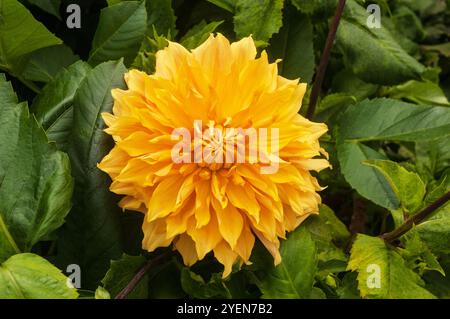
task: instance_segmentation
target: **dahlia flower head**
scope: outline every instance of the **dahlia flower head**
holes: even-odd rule
[[[151,75],[134,69],[124,75],[128,90],[112,89],[114,101],[112,113],[102,113],[107,128],[105,132],[113,137],[116,145],[97,166],[112,178],[111,191],[124,196],[119,204],[122,209],[142,212],[145,216],[142,228],[144,235],[142,247],[148,251],[172,245],[181,255],[185,264],[191,266],[211,252],[224,267],[223,277],[228,277],[234,265],[249,264],[256,237],[273,256],[275,265],[282,261],[279,251],[280,241],[311,214],[317,214],[321,199],[317,192],[323,189],[309,171],[319,171],[329,166],[326,152],[319,146],[319,137],[328,130],[325,124],[311,122],[298,114],[307,85],[278,76],[277,62],[270,64],[265,50],[258,57],[254,41],[250,36],[232,44],[221,34],[211,35],[205,42],[191,52],[173,41],[156,54],[156,72]],[[173,134],[181,129],[185,134]]]

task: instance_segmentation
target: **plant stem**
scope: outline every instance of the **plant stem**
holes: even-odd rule
[[[333,46],[336,34],[346,2],[345,0],[339,0],[331,26],[326,41],[324,50],[322,54],[319,66],[315,78],[310,98],[310,103],[306,115],[308,119],[312,120],[315,112],[317,102],[321,89],[323,81],[329,61],[331,50]]]
[[[126,299],[126,298],[136,287],[149,270],[158,265],[162,263],[166,258],[170,256],[170,252],[166,252],[146,262],[139,270],[127,285],[120,293],[116,295],[115,299]]]
[[[402,225],[390,232],[381,235],[380,237],[386,241],[386,242],[390,243],[394,241],[399,238],[406,233],[415,225],[419,224],[427,218],[434,212],[445,204],[450,200],[450,191],[449,191],[430,205],[418,213],[408,218]]]

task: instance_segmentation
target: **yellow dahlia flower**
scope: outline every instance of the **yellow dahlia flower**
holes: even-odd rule
[[[133,69],[124,76],[129,90],[114,89],[112,93],[114,100],[113,114],[101,114],[108,127],[105,131],[114,137],[115,146],[98,166],[112,178],[111,191],[126,196],[118,203],[123,209],[139,211],[145,214],[143,248],[150,251],[171,245],[181,254],[185,264],[191,266],[212,251],[216,259],[224,265],[224,277],[229,275],[235,262],[248,263],[256,236],[273,256],[276,264],[280,262],[279,239],[285,237],[287,231],[292,231],[311,214],[316,214],[321,199],[317,192],[322,189],[309,171],[318,171],[329,166],[327,159],[313,158],[325,153],[320,147],[318,138],[328,130],[325,124],[313,123],[298,114],[307,85],[295,80],[288,80],[278,75],[277,63],[269,63],[266,51],[258,59],[254,42],[250,36],[232,44],[223,36],[217,33],[191,52],[173,41],[156,55],[156,71],[151,76]],[[183,127],[188,137],[173,132]],[[223,146],[231,141],[238,141],[231,149]],[[261,131],[267,138],[251,139]],[[254,129],[253,134],[246,134],[250,128]],[[274,169],[263,172],[269,166]]]

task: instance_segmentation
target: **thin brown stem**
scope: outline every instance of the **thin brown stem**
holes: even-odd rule
[[[306,114],[306,117],[311,120],[313,118],[315,111],[317,102],[321,89],[324,78],[329,61],[331,50],[333,46],[336,34],[342,15],[345,6],[346,0],[339,0],[332,23],[330,27],[325,46],[315,78],[310,98],[310,102],[309,107]]]
[[[139,270],[127,285],[120,293],[116,295],[115,299],[126,299],[129,294],[134,290],[139,283],[149,270],[160,264],[171,255],[170,252],[166,252],[146,262]]]
[[[415,225],[419,224],[429,217],[438,209],[448,202],[450,199],[450,191],[449,191],[430,205],[423,209],[423,210],[407,219],[402,225],[390,232],[381,235],[380,237],[386,241],[386,242],[391,243],[399,238],[406,233]]]

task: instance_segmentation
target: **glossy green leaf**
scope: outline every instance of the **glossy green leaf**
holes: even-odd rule
[[[34,244],[57,229],[62,225],[71,205],[71,198],[73,187],[69,161],[67,155],[56,150],[55,145],[49,144],[44,131],[37,123],[33,116],[29,114],[28,108],[25,103],[17,104],[17,99],[10,84],[1,75],[0,80],[0,142],[1,146],[0,151],[0,262],[15,253],[30,251]]]
[[[450,104],[442,89],[436,84],[428,81],[420,81],[412,80],[403,84],[395,86],[386,90],[385,94],[391,98],[398,99],[403,99],[420,104],[425,104],[445,106],[450,106]]]
[[[352,71],[348,69],[344,69],[334,74],[332,81],[332,86],[331,88],[332,92],[341,93],[345,93],[355,97],[357,101],[361,101],[374,95],[378,91],[379,85],[374,84],[365,82],[355,75]],[[324,99],[325,99],[330,95],[326,95]]]
[[[348,239],[351,235],[346,226],[339,218],[337,218],[335,214],[331,208],[324,204],[320,204],[319,217],[323,223],[329,227],[329,231],[333,239],[343,241]]]
[[[335,8],[336,4],[337,4],[337,0],[291,0],[292,4],[299,10],[304,13],[311,14],[316,12],[324,8]]]
[[[225,284],[221,278],[221,274],[215,273],[211,278],[208,283],[205,283],[204,279],[199,275],[191,271],[187,268],[183,268],[181,272],[181,284],[183,289],[189,296],[200,299],[219,298],[230,298],[231,296],[229,291]]]
[[[350,238],[350,234],[345,225],[337,218],[332,210],[327,206],[322,204],[318,215],[313,215],[309,217],[299,226],[306,228],[310,234],[311,238],[314,242],[317,249],[317,259],[318,263],[315,278],[324,279],[330,275],[344,271],[345,271],[348,258],[340,246],[346,243]]]
[[[121,292],[139,270],[145,263],[146,259],[141,256],[131,256],[124,254],[119,260],[112,260],[110,268],[102,280],[103,288],[108,291],[112,298],[116,297],[119,292]],[[142,279],[131,293],[126,297],[129,299],[142,299],[148,297],[148,274],[142,278]]]
[[[365,235],[359,234],[352,247],[348,270],[354,271],[358,271],[358,287],[362,297],[369,298],[418,299],[436,298],[430,292],[423,288],[424,284],[420,277],[414,272],[406,266],[405,262],[398,252],[391,248],[387,247],[382,239]]]
[[[152,271],[149,280],[149,299],[175,299],[186,298],[186,294],[183,290],[181,284],[181,265],[177,261],[174,260],[167,262]]]
[[[147,20],[147,34],[153,34],[153,27],[158,34],[166,36],[170,34],[172,37],[176,35],[176,17],[174,11],[172,7],[172,0],[146,0]]]
[[[92,47],[89,56],[89,64],[96,65],[104,61],[115,60],[123,57],[126,65],[131,63],[135,57],[142,41],[147,27],[147,15],[144,2],[132,1],[127,1],[102,9],[98,26],[93,40]]]
[[[369,160],[363,163],[379,170],[385,178],[405,211],[413,214],[421,205],[426,191],[424,182],[423,182],[418,174],[409,171],[400,165],[398,163],[386,160]]]
[[[45,259],[37,255],[28,253],[14,255],[0,265],[0,299],[74,299],[79,296],[75,288],[69,286],[69,281],[58,269]]]
[[[110,181],[109,177],[98,169],[97,165],[113,146],[113,140],[104,132],[105,124],[100,116],[101,112],[111,112],[113,103],[111,92],[112,88],[125,88],[124,77],[126,69],[121,61],[113,61],[100,64],[90,72],[80,85],[74,97],[74,108],[73,127],[69,152],[72,165],[72,173],[75,179],[74,204],[66,223],[62,229],[58,243],[59,261],[63,268],[68,264],[76,263],[83,269],[82,288],[96,288],[99,282],[109,267],[110,260],[119,258],[122,254],[122,229],[120,223],[121,210],[117,205],[117,197],[109,191]]]
[[[78,56],[74,54],[70,48],[64,45],[60,45],[56,46],[52,46],[40,49],[35,51],[25,58],[24,57],[23,68],[20,75],[26,80],[42,82],[46,83],[54,79],[57,74],[64,68],[79,60]]]
[[[49,140],[55,141],[60,150],[67,150],[67,147],[72,128],[73,112],[73,99],[80,83],[85,77],[91,68],[85,62],[79,61],[70,66],[66,69],[62,70],[52,81],[47,84],[33,102],[32,110],[35,115],[38,122],[46,131]]]
[[[352,106],[343,115],[339,124],[339,133],[342,138],[347,141],[358,142],[378,140],[410,141],[414,142],[422,140],[427,140],[450,135],[450,108],[442,107],[433,107],[422,105],[417,105],[406,103],[396,100],[380,98],[382,99],[367,100]]]
[[[415,147],[416,157],[416,164],[428,172],[432,176],[439,174],[447,168],[450,167],[450,143],[448,143],[448,136],[443,136],[443,137],[432,140],[428,142],[422,141],[417,142]]]
[[[338,156],[341,168],[341,171],[348,183],[364,197],[383,207],[390,209],[397,209],[400,204],[395,194],[386,180],[378,170],[362,164],[368,160],[387,159],[384,155],[361,143],[346,143],[340,142],[337,146]]]
[[[439,210],[440,211],[430,218],[416,226],[416,230],[419,234],[421,238],[433,252],[441,254],[450,254],[450,235],[449,237],[450,229],[450,203],[447,203],[444,207]],[[447,191],[450,191],[448,188]]]
[[[146,37],[143,42],[139,51],[134,61],[133,60],[132,68],[136,68],[150,74],[154,73],[156,64],[156,53],[160,50],[164,49],[168,44],[168,40],[166,37],[158,35],[155,31],[152,37]]]
[[[232,13],[234,13],[237,0],[207,0],[207,1],[212,3],[219,7],[228,11]]]
[[[281,61],[278,65],[278,69],[280,74],[289,79],[295,79],[300,78],[301,82],[310,83],[314,74],[315,62],[313,43],[313,27],[309,18],[305,15],[299,13],[294,10],[287,10],[284,19],[282,29],[270,40],[269,54],[272,60],[281,59]]]
[[[271,38],[274,33],[277,33],[282,25],[282,18],[283,0],[237,0],[234,19],[234,29],[239,39],[250,35],[257,41],[266,42]]]
[[[427,272],[424,276],[424,280],[426,283],[426,288],[432,292],[436,296],[443,299],[450,299],[450,258],[448,255],[441,258],[440,263],[444,271],[445,275],[443,275],[438,272],[432,271],[434,272]]]
[[[111,299],[111,297],[108,291],[102,287],[100,285],[96,290],[94,296],[95,299]]]
[[[362,142],[378,140],[411,141],[430,140],[437,137],[450,136],[450,109],[443,107],[433,107],[409,104],[395,100],[383,99],[376,99],[369,101],[364,101],[348,107],[347,111],[341,116],[337,133],[337,150],[342,172],[349,184],[363,196],[383,207],[390,209],[397,209],[400,203],[388,183],[378,170],[362,164],[367,160],[386,159],[385,156],[366,146]]]
[[[438,261],[436,255],[434,255],[426,243],[421,239],[419,233],[414,229],[412,229],[402,237],[404,244],[405,249],[400,252],[401,254],[407,262],[408,265],[422,276],[425,272],[430,271],[436,271],[444,275],[445,275],[444,271]]]
[[[38,7],[44,11],[58,18],[59,19],[61,19],[59,9],[61,5],[61,0],[28,0],[28,2]]]
[[[407,80],[418,78],[425,69],[420,63],[406,52],[404,50],[393,37],[387,28],[383,27],[379,28],[368,28],[367,23],[368,15],[365,8],[361,6],[354,0],[346,1],[346,8],[338,29],[337,36],[337,45],[343,54],[344,58],[344,63],[360,78],[368,82],[386,85],[398,84]],[[383,17],[385,20],[389,17]]]
[[[223,21],[215,21],[210,23],[206,23],[203,19],[201,22],[193,27],[185,34],[181,40],[181,44],[188,49],[194,49],[208,39],[209,35],[215,31],[217,27],[223,23]]]
[[[48,31],[44,25],[36,20],[26,8],[16,0],[2,0],[0,7],[0,15],[1,19],[0,28],[0,68],[17,75],[17,68],[21,66],[17,64],[19,58],[38,49],[54,45],[61,44],[61,40]]]
[[[317,122],[322,122],[333,123],[338,116],[347,109],[347,107],[357,102],[357,98],[353,96],[346,93],[335,93],[326,95],[320,102],[317,109],[314,119]]]
[[[268,268],[259,279],[259,288],[263,294],[263,298],[309,298],[313,287],[315,273],[317,269],[317,249],[315,243],[311,238],[310,233],[304,227],[300,227],[289,235],[287,240],[282,243],[280,250],[282,261],[278,266],[273,266]]]

